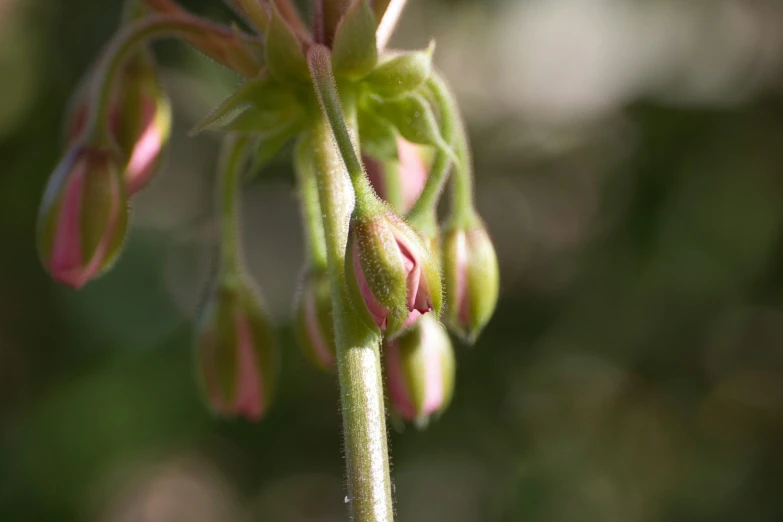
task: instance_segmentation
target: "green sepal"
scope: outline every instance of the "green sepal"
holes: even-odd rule
[[[272,132],[267,133],[259,137],[255,149],[252,159],[251,166],[248,172],[248,178],[252,178],[268,165],[271,160],[280,152],[283,147],[300,133],[305,120],[301,118],[297,118],[277,128]]]
[[[370,111],[360,109],[357,117],[361,149],[362,151],[370,155],[379,159],[397,159],[397,140],[398,134],[396,128],[389,121],[379,117]]]
[[[434,52],[435,45],[433,40],[426,50],[409,52],[394,57],[379,64],[364,80],[372,92],[385,99],[393,99],[402,97],[414,91],[424,84],[432,72],[432,56]]]
[[[208,129],[221,129],[220,123],[227,119],[230,115],[239,113],[248,108],[252,107],[258,110],[268,112],[284,112],[287,108],[297,107],[297,101],[295,97],[274,81],[267,75],[246,81],[235,93],[231,95],[190,131],[191,136]]]
[[[433,146],[446,153],[456,159],[453,151],[440,134],[439,124],[432,109],[423,96],[417,93],[413,93],[396,100],[381,101],[376,98],[372,100],[371,104],[378,115],[388,121],[395,126],[401,136],[408,141],[416,144]]]
[[[279,82],[285,85],[299,86],[310,83],[309,69],[303,52],[301,43],[294,32],[280,14],[272,1],[272,16],[268,28],[265,46],[266,63],[273,77]]]
[[[374,15],[367,0],[356,0],[344,15],[337,28],[332,49],[332,70],[336,77],[342,76],[353,79],[359,79],[370,73],[378,62],[378,55],[376,39],[376,23]]]

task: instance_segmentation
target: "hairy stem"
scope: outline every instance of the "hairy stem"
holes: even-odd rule
[[[294,163],[302,209],[302,214],[305,231],[307,251],[309,259],[309,263],[312,268],[325,268],[327,264],[326,248],[316,173],[311,162],[305,161],[307,154],[303,149],[311,145],[309,141],[302,139],[297,143]]]
[[[318,191],[323,220],[328,270],[332,291],[337,359],[341,397],[349,502],[352,519],[361,522],[393,522],[393,515],[380,355],[380,335],[377,330],[368,328],[350,307],[345,278],[345,251],[348,231],[347,225],[352,209],[348,176],[353,180],[366,180],[340,108],[339,97],[331,79],[331,62],[328,50],[324,46],[317,45],[310,49],[308,56],[315,89],[325,117],[317,120],[312,129],[314,163],[318,181]]]
[[[375,211],[380,208],[380,203],[369,182],[357,151],[358,147],[346,123],[336,83],[332,73],[330,52],[324,45],[316,44],[308,50],[308,60],[315,90],[323,112],[332,130],[336,144],[344,161],[355,192],[355,211],[362,213]]]
[[[451,156],[445,150],[438,150],[424,187],[421,194],[407,215],[410,220],[415,221],[426,215],[433,213],[441,196],[450,171],[452,166]],[[460,117],[457,105],[445,81],[438,74],[433,73],[427,83],[429,89],[438,107],[440,115],[440,129],[442,137],[449,147],[456,148],[456,139],[460,122]],[[457,153],[460,163],[464,160]]]

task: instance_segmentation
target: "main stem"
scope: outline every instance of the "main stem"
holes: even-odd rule
[[[315,89],[325,115],[311,129],[314,159],[326,243],[327,263],[332,291],[337,362],[340,386],[350,511],[353,520],[361,522],[393,522],[393,513],[386,429],[383,384],[380,360],[380,335],[377,330],[368,328],[350,307],[345,278],[345,254],[348,218],[352,210],[349,177],[358,177],[361,170],[350,139],[346,141],[345,124],[335,89],[323,89],[331,74],[330,58],[327,49],[317,45],[311,48],[310,63]]]

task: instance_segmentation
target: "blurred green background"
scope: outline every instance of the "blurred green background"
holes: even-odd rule
[[[393,44],[412,49],[437,38],[436,62],[452,82],[463,105],[474,145],[479,207],[495,240],[501,264],[502,297],[495,317],[475,347],[460,347],[455,399],[446,414],[426,431],[390,429],[399,521],[654,522],[783,520],[783,32],[783,7],[779,2],[611,0],[483,1],[412,0]],[[50,282],[37,260],[34,237],[37,206],[47,177],[59,158],[62,115],[71,90],[117,25],[121,1],[0,0],[0,465],[0,520],[9,522],[66,521],[130,522],[345,521],[338,397],[334,378],[311,369],[293,342],[288,322],[302,257],[299,217],[287,162],[283,156],[245,192],[244,219],[248,261],[280,326],[285,370],[275,407],[260,425],[213,420],[202,406],[193,377],[189,327],[210,269],[213,164],[218,136],[186,137],[186,130],[227,95],[239,80],[194,51],[167,41],[157,45],[163,79],[174,101],[176,130],[163,173],[134,203],[133,233],[122,258],[111,272],[78,293]],[[218,0],[182,2],[196,12],[226,21],[231,14]]]

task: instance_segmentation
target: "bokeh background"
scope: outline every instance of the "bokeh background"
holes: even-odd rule
[[[454,404],[429,430],[390,430],[399,521],[651,522],[774,521],[783,519],[783,35],[783,3],[776,1],[586,0],[412,0],[393,44],[412,49],[437,38],[437,60],[461,99],[474,145],[479,204],[501,257],[502,297],[495,317],[475,347],[460,347]],[[293,342],[288,319],[303,257],[298,213],[289,164],[283,156],[245,191],[244,218],[248,262],[280,327],[285,369],[275,408],[260,425],[212,420],[200,402],[193,377],[190,324],[211,265],[213,166],[219,137],[208,134],[188,139],[185,131],[237,86],[238,79],[193,51],[170,41],[157,45],[164,81],[175,103],[176,131],[163,173],[134,203],[133,233],[122,259],[110,273],[78,293],[50,282],[36,258],[34,236],[37,207],[46,179],[58,159],[63,109],[80,76],[117,26],[120,1],[0,0],[0,520],[9,522],[68,521],[113,522],[342,521],[345,517],[338,397],[334,378],[312,370]],[[217,0],[182,0],[185,7],[227,21],[231,13]]]

